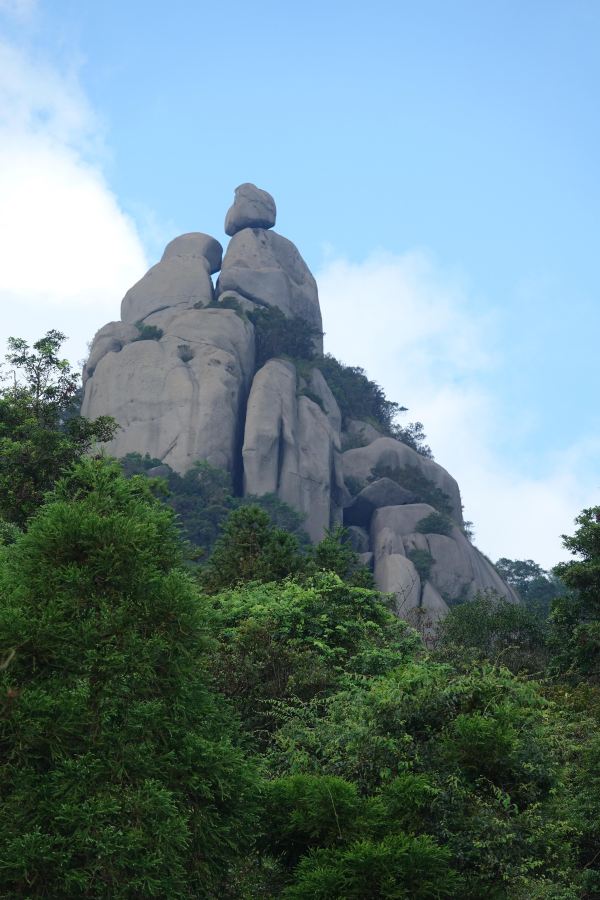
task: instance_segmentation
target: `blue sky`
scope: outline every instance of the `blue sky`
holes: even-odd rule
[[[14,332],[31,337],[52,324],[71,335],[71,357],[81,358],[95,329],[118,314],[119,298],[175,234],[191,230],[208,231],[223,241],[222,221],[236,184],[250,180],[274,194],[278,205],[277,230],[295,241],[319,281],[328,349],[349,363],[362,365],[426,427],[437,459],[458,478],[479,546],[491,556],[531,557],[549,566],[560,556],[560,538],[582,506],[600,502],[600,430],[596,341],[599,330],[600,144],[600,5],[594,0],[506,2],[268,2],[216,4],[130,0],[0,0],[0,242],[7,254],[0,279],[1,339]]]

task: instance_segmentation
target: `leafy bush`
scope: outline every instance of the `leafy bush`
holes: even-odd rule
[[[426,436],[422,422],[413,422],[403,426],[394,423],[390,432],[391,436],[407,445],[426,458],[433,459],[433,454],[429,445],[425,444]]]
[[[450,519],[446,516],[437,512],[433,512],[428,515],[419,521],[416,526],[416,531],[425,534],[438,534],[447,536],[451,534],[453,525]]]
[[[506,558],[501,558],[495,563],[495,567],[503,579],[515,589],[528,609],[543,619],[548,617],[553,600],[566,592],[565,586],[557,577],[544,570],[532,560],[513,560]]]
[[[140,321],[134,323],[138,329],[139,335],[132,340],[134,341],[153,340],[157,341],[161,339],[164,333],[162,329],[152,325],[147,325]]]
[[[408,559],[413,563],[422,582],[426,581],[429,576],[431,568],[434,562],[433,556],[427,550],[413,549],[407,555]]]
[[[248,317],[254,326],[255,332],[256,356],[256,367],[259,368],[272,358],[277,357],[287,357],[311,360],[315,357],[315,339],[321,336],[320,332],[303,318],[298,316],[288,317],[277,307],[260,307],[248,313]]]
[[[383,390],[378,384],[369,380],[363,368],[347,366],[328,354],[316,361],[327,382],[340,408],[343,423],[352,418],[371,422],[387,433],[391,432],[395,418],[399,413],[404,412],[405,408],[387,399]]]
[[[450,854],[429,836],[390,835],[379,842],[363,839],[341,849],[320,849],[303,859],[297,869],[296,880],[282,895],[287,900],[340,900],[363,900],[367,898],[410,898],[416,900],[439,900],[456,897],[458,887],[456,874],[451,867]]]
[[[146,474],[150,469],[160,466],[166,468],[167,474],[163,477],[166,484],[155,488],[156,495],[161,497],[176,513],[184,535],[195,549],[194,557],[207,559],[211,552],[229,514],[235,509],[245,506],[258,506],[267,513],[271,524],[292,533],[302,549],[309,543],[308,537],[302,528],[303,517],[295,510],[272,493],[256,497],[250,495],[243,498],[235,497],[229,474],[224,470],[215,467],[204,461],[198,461],[182,476],[155,459],[132,452],[120,460],[123,470],[128,477],[135,474]]]
[[[216,595],[212,600],[219,643],[213,659],[213,671],[218,685],[238,706],[241,717],[255,734],[265,734],[276,726],[274,701],[305,701],[331,691],[340,686],[347,672],[371,676],[394,669],[420,646],[417,636],[386,607],[375,591],[345,585],[335,574],[321,573],[302,584],[291,580],[283,583],[254,584]]]
[[[98,459],[82,461],[57,487],[22,537],[0,556],[0,649],[16,651],[0,675],[0,694],[7,699],[0,722],[4,763],[0,771],[0,894],[5,897],[164,897],[215,896],[237,854],[245,850],[254,819],[256,778],[237,743],[237,726],[220,698],[211,691],[206,673],[206,618],[195,587],[181,566],[181,550],[171,512],[152,498],[143,478],[124,479],[116,465]]]
[[[333,846],[341,841],[358,837],[364,824],[361,820],[364,806],[355,785],[334,776],[292,775],[267,782],[264,789],[264,805],[266,828],[262,843],[265,850],[275,856],[282,857],[286,866],[293,868],[312,848]]]
[[[66,336],[53,329],[30,347],[23,339],[9,338],[7,360],[11,369],[11,379],[8,386],[0,389],[0,518],[21,528],[42,503],[45,495],[64,471],[88,452],[95,443],[110,440],[117,427],[113,419],[104,415],[93,421],[79,416],[80,396],[80,381],[66,360],[60,358],[59,353]]]
[[[268,513],[256,506],[244,506],[230,513],[225,523],[221,534],[215,543],[211,557],[201,572],[201,579],[204,589],[212,593],[232,587],[241,582],[257,581],[266,582],[283,578],[302,569],[303,561],[297,540],[289,532],[271,527]]]

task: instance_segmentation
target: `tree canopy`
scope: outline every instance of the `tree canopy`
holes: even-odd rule
[[[59,352],[65,337],[60,332],[52,330],[30,347],[23,339],[9,338],[3,386],[0,390],[0,517],[21,527],[42,502],[45,492],[51,489],[57,478],[74,462],[89,450],[95,442],[110,440],[116,426],[112,419],[104,416],[92,421],[78,415],[79,397],[79,379],[71,369],[68,361],[60,357]]]

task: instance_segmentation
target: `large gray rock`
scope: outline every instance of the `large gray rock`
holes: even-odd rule
[[[368,529],[375,510],[382,507],[416,503],[418,499],[415,494],[403,488],[394,481],[388,478],[381,478],[370,484],[360,492],[344,510],[344,524],[361,526]]]
[[[217,286],[217,296],[232,290],[259,305],[279,308],[288,316],[301,316],[321,334],[322,323],[316,282],[294,244],[275,232],[256,228],[246,228],[234,235],[227,248]],[[322,341],[316,340],[317,349],[322,350]]]
[[[210,261],[202,255],[197,255],[198,243],[192,240],[188,241],[189,235],[184,235],[169,244],[161,261],[152,267],[126,294],[121,303],[121,318],[123,322],[134,323],[145,320],[148,316],[161,310],[175,307],[180,310],[190,308],[207,306],[213,300],[213,287],[210,274],[215,258]],[[186,247],[190,250],[183,255]]]
[[[362,554],[369,552],[370,548],[370,544],[369,535],[366,529],[358,526],[349,526],[347,529],[348,538],[351,545],[357,553]]]
[[[222,245],[210,235],[198,232],[191,232],[179,236],[172,240],[166,247],[162,257],[162,261],[176,257],[193,257],[207,260],[210,275],[218,272],[221,267],[223,251]]]
[[[82,378],[84,384],[92,376],[99,361],[108,353],[117,353],[127,344],[139,338],[139,330],[135,325],[122,322],[110,322],[97,332],[93,340],[88,358],[84,366]]]
[[[376,466],[396,472],[400,472],[407,467],[416,468],[419,473],[448,496],[452,511],[452,516],[457,523],[462,524],[462,508],[459,488],[457,483],[448,472],[432,460],[424,457],[406,445],[390,437],[380,437],[367,446],[348,450],[343,455],[344,477],[350,477],[366,484]],[[410,490],[410,485],[405,486]]]
[[[344,434],[342,436],[343,445],[347,444],[348,446],[357,447],[361,447],[366,446],[384,435],[370,423],[359,420],[351,419],[346,422]]]
[[[254,377],[247,405],[243,450],[244,490],[246,494],[259,495],[275,492],[284,501],[299,510],[305,517],[304,527],[313,541],[320,541],[328,527],[340,521],[341,501],[339,494],[343,487],[341,468],[339,464],[339,410],[325,383],[316,378],[311,384],[322,391],[323,400],[319,403],[298,392],[299,386],[295,366],[287,361],[274,359],[268,361]],[[326,404],[335,404],[330,413],[326,411]]]
[[[276,217],[276,208],[274,199],[269,193],[258,188],[253,183],[245,183],[235,188],[234,202],[227,213],[225,221],[225,233],[231,237],[241,230],[247,228],[260,228],[269,229],[275,225]]]
[[[106,447],[108,453],[119,457],[131,452],[148,453],[183,474],[197,460],[205,460],[216,466],[232,471],[234,467],[244,406],[254,366],[254,343],[253,326],[232,311],[213,309],[185,310],[171,318],[161,339],[138,341],[127,345],[118,353],[110,352],[103,356],[86,385],[82,410],[83,415],[92,418],[102,415],[112,415],[121,427],[116,436]]]
[[[371,547],[374,553],[376,579],[379,565],[387,571],[386,557],[400,554],[408,557],[415,550],[425,551],[433,558],[428,580],[444,601],[469,599],[479,592],[491,591],[511,602],[519,602],[513,590],[504,583],[492,565],[465,537],[458,527],[453,527],[449,536],[433,533],[423,534],[416,530],[422,520],[434,511],[427,503],[380,508],[373,516],[371,527]],[[423,598],[420,605],[426,606]]]
[[[409,619],[409,615],[412,610],[420,606],[421,598],[421,582],[414,564],[402,554],[394,553],[378,558],[374,554],[374,575],[377,588],[384,593],[389,593],[395,596],[394,610],[400,618]]]

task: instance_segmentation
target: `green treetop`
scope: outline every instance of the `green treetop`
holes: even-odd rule
[[[4,897],[168,898],[215,897],[235,854],[243,851],[253,818],[253,772],[235,745],[235,722],[210,688],[204,664],[207,641],[200,597],[181,564],[181,549],[171,511],[152,498],[145,478],[124,479],[117,465],[100,459],[85,459],[62,481],[16,543],[0,550],[0,654],[5,666],[0,673],[0,695],[4,707],[0,728],[3,763],[0,778],[0,893]]]

